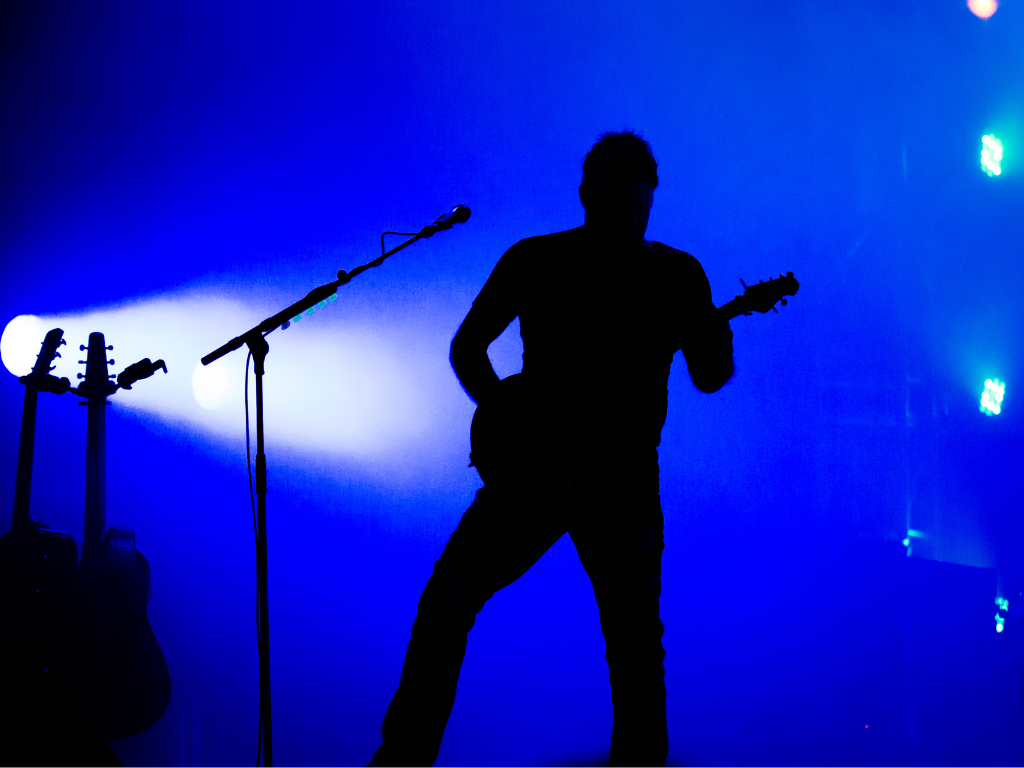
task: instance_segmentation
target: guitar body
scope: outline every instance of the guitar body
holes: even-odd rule
[[[76,576],[78,561],[78,547],[71,534],[33,526],[11,531],[0,538],[0,620],[5,629],[0,634],[0,658],[5,679],[16,679],[59,688],[76,684],[81,673],[80,660],[70,639],[77,635],[76,615],[77,611]]]
[[[105,739],[117,739],[140,733],[155,724],[166,711],[171,695],[171,682],[166,662],[149,620],[147,611],[151,585],[150,566],[144,555],[135,548],[133,532],[113,526],[100,546],[97,567],[93,570],[92,556],[84,552],[82,574],[97,573],[98,587],[93,594],[87,580],[83,582],[86,611],[83,621],[91,628],[86,634],[95,639],[91,655],[100,661],[99,682],[93,674],[89,693],[91,718]],[[95,615],[88,615],[94,604]]]
[[[471,426],[471,461],[485,484],[520,483],[527,479],[533,482],[564,482],[571,470],[573,423],[573,414],[566,412],[535,391],[529,378],[520,372],[502,379],[494,393],[476,409]]]

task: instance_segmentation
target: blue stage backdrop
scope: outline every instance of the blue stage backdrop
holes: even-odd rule
[[[3,12],[0,204],[0,325],[4,325],[0,420],[0,502],[11,508],[23,386],[43,332],[59,325],[70,342],[54,373],[74,380],[89,332],[105,332],[116,372],[143,357],[165,359],[168,370],[114,395],[108,412],[107,523],[131,525],[154,573],[149,615],[172,672],[173,701],[156,727],[111,744],[125,765],[246,765],[255,759],[257,714],[254,545],[246,470],[243,351],[202,369],[198,358],[315,287],[379,254],[382,230],[415,231],[458,202],[472,206],[470,221],[406,249],[341,289],[337,300],[270,338],[266,383],[275,759],[279,765],[364,765],[380,742],[380,722],[397,683],[417,599],[434,560],[481,482],[468,463],[471,404],[448,366],[448,343],[499,256],[518,239],[581,225],[580,159],[602,130],[641,129],[661,163],[648,236],[692,253],[703,263],[719,305],[753,281],[793,270],[803,287],[782,313],[734,319],[736,377],[714,396],[697,392],[677,358],[660,456],[667,536],[663,599],[672,764],[1012,764],[1021,758],[1021,622],[1008,618],[998,634],[995,599],[1017,600],[1024,583],[1024,528],[1020,492],[1024,326],[1024,5],[1010,0],[984,20],[958,0],[827,3],[565,2],[46,2],[11,2]],[[612,721],[607,673],[593,592],[568,537],[486,607],[474,629],[439,765],[595,765],[606,759]],[[32,516],[82,539],[86,413],[72,395],[40,396]],[[522,348],[515,323],[489,350],[500,376],[519,371]]]

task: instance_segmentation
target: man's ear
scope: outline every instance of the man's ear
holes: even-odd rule
[[[589,208],[590,192],[589,188],[585,186],[587,185],[581,183],[579,187],[579,197],[582,204],[585,210]]]

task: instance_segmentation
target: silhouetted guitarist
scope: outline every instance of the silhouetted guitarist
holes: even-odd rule
[[[584,159],[580,198],[587,214],[582,228],[519,241],[500,259],[451,343],[451,363],[464,389],[480,406],[474,423],[473,460],[485,482],[444,549],[420,599],[400,683],[383,723],[383,742],[370,765],[430,765],[435,761],[454,700],[468,633],[486,600],[527,571],[564,533],[569,532],[594,588],[606,643],[614,716],[610,765],[662,765],[668,753],[661,621],[659,615],[661,556],[664,547],[657,448],[667,409],[667,381],[674,352],[682,349],[694,384],[705,393],[719,390],[733,374],[731,329],[715,311],[707,278],[697,260],[685,253],[644,238],[658,177],[657,164],[646,141],[629,131],[603,134]],[[524,372],[500,383],[487,357],[487,348],[518,315],[524,346]],[[486,428],[476,423],[490,408]]]

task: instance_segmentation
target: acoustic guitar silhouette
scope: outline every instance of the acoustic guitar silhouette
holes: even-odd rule
[[[79,568],[86,714],[105,739],[116,739],[140,733],[155,724],[165,712],[171,697],[171,682],[166,661],[148,619],[147,609],[150,596],[151,578],[149,561],[135,546],[134,532],[120,525],[105,530],[105,410],[108,396],[118,389],[107,374],[107,347],[102,333],[90,333],[84,382],[74,391],[85,398],[88,411],[87,436],[85,522],[82,558]],[[138,365],[151,372],[164,363],[153,364],[147,359],[121,373],[120,381]]]

